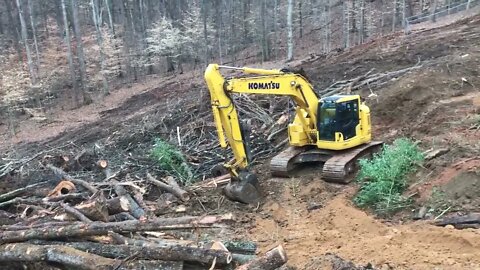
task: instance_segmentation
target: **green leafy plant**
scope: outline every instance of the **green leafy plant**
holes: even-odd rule
[[[179,178],[182,183],[186,185],[191,183],[193,178],[193,173],[184,156],[180,151],[170,144],[160,139],[157,139],[153,148],[151,152],[151,158],[157,162],[160,168],[170,174],[174,175]]]
[[[422,163],[424,159],[423,155],[416,145],[409,139],[402,138],[394,141],[393,145],[385,145],[382,152],[376,155],[370,160],[364,159],[360,160],[360,171],[358,176],[358,180],[361,185],[360,189],[354,198],[354,202],[358,207],[371,208],[378,214],[391,214],[406,207],[410,204],[410,200],[402,195],[402,194],[408,186],[406,175],[416,170],[416,166]]]

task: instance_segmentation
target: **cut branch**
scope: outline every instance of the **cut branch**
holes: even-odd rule
[[[168,184],[165,183],[160,181],[156,180],[151,174],[147,173],[147,180],[151,183],[163,190],[173,194],[174,195],[183,201],[188,201],[190,198],[188,194],[185,190],[181,189],[174,179],[173,177],[167,177],[166,181],[168,181]]]
[[[82,180],[75,179],[61,169],[50,164],[47,164],[46,167],[51,170],[54,174],[63,179],[65,179],[74,183],[74,184],[83,186],[84,188],[88,190],[93,194],[95,194],[98,190],[87,182]]]
[[[137,220],[133,220],[118,222],[108,222],[110,223],[96,222],[87,223],[79,222],[75,222],[70,225],[60,226],[51,226],[12,231],[0,231],[0,243],[20,242],[35,239],[52,239],[98,235],[106,235],[109,231],[118,232],[156,231],[182,229],[201,228],[212,227],[218,223],[226,221],[231,221],[233,218],[231,214],[223,216],[187,217],[158,219],[160,218],[141,221]]]

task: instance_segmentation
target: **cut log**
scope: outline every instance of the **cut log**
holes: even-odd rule
[[[109,215],[106,200],[104,196],[102,191],[99,191],[92,196],[89,200],[80,204],[74,207],[77,209],[87,217],[92,220],[97,221],[102,221],[107,222]]]
[[[69,225],[59,226],[51,226],[12,231],[0,231],[0,243],[20,242],[35,239],[54,239],[70,237],[76,237],[98,235],[106,235],[109,231],[118,232],[156,231],[182,229],[201,228],[214,227],[215,225],[220,226],[220,223],[233,220],[233,217],[230,213],[229,215],[219,216],[191,217],[169,218],[162,219],[158,218],[142,221],[138,220],[106,223],[100,222],[82,223],[84,222],[73,222]]]
[[[74,184],[82,186],[93,194],[95,194],[98,190],[87,182],[82,180],[76,179],[75,179],[61,169],[50,164],[47,164],[47,168],[51,170],[55,175],[61,179],[65,179],[69,181],[74,183]]]
[[[0,262],[29,262],[44,261],[61,264],[68,267],[74,267],[77,269],[95,270],[93,269],[111,269],[112,265],[117,261],[115,260],[106,258],[93,254],[77,250],[71,247],[55,245],[43,246],[21,243],[16,243],[14,244],[8,244],[0,246]]]
[[[257,258],[241,266],[236,268],[236,270],[273,270],[279,268],[287,262],[287,256],[285,251],[281,245],[269,251],[263,256]]]
[[[169,261],[149,260],[137,260],[133,261],[123,262],[115,269],[122,270],[136,270],[140,269],[145,270],[181,270],[185,269],[183,268],[184,263],[180,261]],[[133,257],[136,254],[132,254]]]
[[[110,179],[112,177],[112,173],[109,166],[107,165],[109,165],[107,160],[100,160],[95,164],[97,164],[97,168],[104,174],[105,178],[106,179]]]
[[[23,243],[0,245],[0,262],[47,262],[60,264],[67,268],[82,269],[88,270],[93,269],[107,270],[115,269],[120,270],[127,269],[132,270],[136,269],[151,270],[161,269],[168,270],[179,270],[183,269],[183,262],[179,261],[142,260],[128,261],[124,261],[106,258],[98,255],[76,249],[70,246],[58,245],[36,245]],[[141,248],[137,248],[137,253],[141,252]],[[136,256],[136,253],[131,252],[131,256]]]
[[[67,193],[69,194],[60,195],[56,197],[48,197],[43,199],[43,201],[50,202],[69,201],[76,201],[87,200],[89,196],[88,195],[87,193]]]
[[[451,150],[448,148],[439,148],[441,149],[437,149],[424,152],[425,158],[425,160],[431,160],[439,156],[444,155],[444,154],[449,152]]]
[[[8,201],[9,200],[16,197],[24,194],[30,191],[48,183],[47,181],[43,181],[45,182],[41,182],[26,186],[27,187],[20,188],[0,195],[0,202]]]
[[[139,206],[147,212],[149,212],[149,208],[148,207],[145,203],[143,199],[143,196],[140,191],[135,188],[129,188],[129,190],[132,195],[132,197]]]
[[[257,244],[251,241],[225,241],[223,243],[227,249],[233,253],[246,254],[252,254],[250,255],[256,254],[257,248]]]
[[[1,225],[0,230],[5,231],[9,231],[28,230],[34,228],[39,228],[52,226],[62,226],[69,225],[72,223],[68,221],[54,221],[52,222],[47,222],[34,224],[28,225],[12,225],[2,226]]]
[[[164,260],[183,261],[189,261],[205,263],[211,263],[215,260],[219,264],[228,264],[232,261],[232,257],[231,253],[225,250],[217,249],[207,249],[183,245],[170,242],[158,243],[142,240],[128,238],[112,232],[109,234],[117,243],[127,247],[138,247],[151,252],[156,251],[156,258]]]
[[[123,213],[114,214],[116,215],[109,216],[109,220],[107,221],[112,222],[122,221],[131,220],[136,220],[136,218],[131,215],[132,214],[125,212],[121,212]]]
[[[164,180],[168,182],[166,183],[165,183],[155,179],[151,174],[147,173],[147,180],[151,183],[160,188],[161,190],[166,191],[173,194],[181,200],[184,201],[188,201],[190,198],[189,194],[185,190],[181,189],[173,177],[168,177]]]
[[[123,198],[128,201],[129,208],[129,212],[137,219],[144,218],[146,214],[144,209],[141,208],[130,195],[124,187],[120,185],[118,181],[112,179],[112,182],[117,184],[114,185],[114,189],[117,195],[121,197],[125,197]]]
[[[256,259],[256,256],[254,255],[248,255],[244,254],[232,253],[232,262],[236,264],[236,265],[240,265],[245,264]]]
[[[139,259],[159,260],[167,262],[170,261],[186,261],[204,263],[211,263],[215,257],[219,258],[228,256],[228,253],[220,252],[213,250],[205,250],[196,247],[180,246],[172,248],[172,246],[164,246],[152,244],[151,246],[146,245],[142,246],[128,245],[104,244],[89,242],[57,242],[35,241],[34,244],[45,245],[64,245],[86,252],[109,258],[116,258],[123,259],[134,256]],[[226,259],[219,259],[222,261],[226,261]]]
[[[78,220],[88,223],[92,221],[93,220],[91,220],[78,210],[62,202],[59,204],[64,208],[65,212],[66,212],[77,219]]]
[[[117,197],[107,200],[106,204],[108,209],[108,213],[111,215],[113,215],[124,212],[128,212],[130,208],[128,199],[124,196],[119,196],[121,197]]]
[[[71,181],[67,181],[63,180],[65,181],[60,181],[60,183],[46,196],[49,197],[59,197],[57,196],[68,194],[72,192],[76,191],[75,185]]]
[[[456,225],[461,224],[480,224],[480,213],[471,213],[466,215],[460,216],[455,216],[443,218],[443,219],[436,222],[435,221],[435,225],[439,226],[454,225],[456,228]]]

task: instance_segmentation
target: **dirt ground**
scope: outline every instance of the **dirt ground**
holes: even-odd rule
[[[416,206],[426,206],[436,215],[440,213],[479,211],[480,167],[480,149],[480,15],[447,26],[414,32],[407,36],[397,33],[331,56],[304,61],[302,65],[316,89],[324,89],[335,81],[357,77],[370,71],[385,72],[418,65],[422,67],[375,90],[364,89],[360,92],[371,108],[375,138],[390,142],[396,138],[405,136],[414,138],[424,150],[447,147],[451,150],[444,155],[428,162],[411,177],[411,187],[408,191],[417,202]],[[190,206],[194,211],[216,213],[234,211],[241,221],[229,236],[252,239],[258,243],[262,252],[280,243],[286,248],[290,265],[299,269],[317,269],[316,260],[327,253],[333,253],[356,264],[371,264],[380,269],[480,269],[480,233],[476,229],[458,230],[436,227],[425,221],[415,222],[411,220],[412,213],[407,211],[387,220],[378,218],[372,214],[354,207],[349,200],[356,190],[355,183],[348,186],[326,184],[314,173],[288,179],[270,178],[263,165],[258,165],[265,197],[259,206],[246,206],[230,202],[221,202],[220,192],[198,196],[203,205],[194,203]],[[18,123],[16,136],[12,138],[5,125],[0,125],[1,140],[0,149],[6,158],[30,157],[38,153],[44,155],[57,150],[73,153],[97,143],[114,167],[133,163],[137,171],[152,167],[141,158],[151,146],[155,137],[168,136],[173,128],[191,123],[169,123],[178,113],[209,113],[208,102],[200,71],[166,78],[153,78],[147,83],[117,90],[101,102],[75,110],[65,111],[53,109],[49,112],[49,121],[40,123],[25,118]],[[47,176],[44,172],[38,174],[33,171],[39,162],[25,164],[16,175],[2,178],[0,193]],[[211,126],[206,132],[214,132]]]

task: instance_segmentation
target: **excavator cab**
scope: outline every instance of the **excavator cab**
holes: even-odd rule
[[[319,139],[326,141],[336,141],[336,133],[341,133],[343,140],[348,140],[355,137],[357,135],[356,128],[360,123],[359,108],[359,99],[355,98],[351,100],[344,100],[347,96],[337,95],[335,96],[327,97],[320,100],[318,108],[318,119]]]

